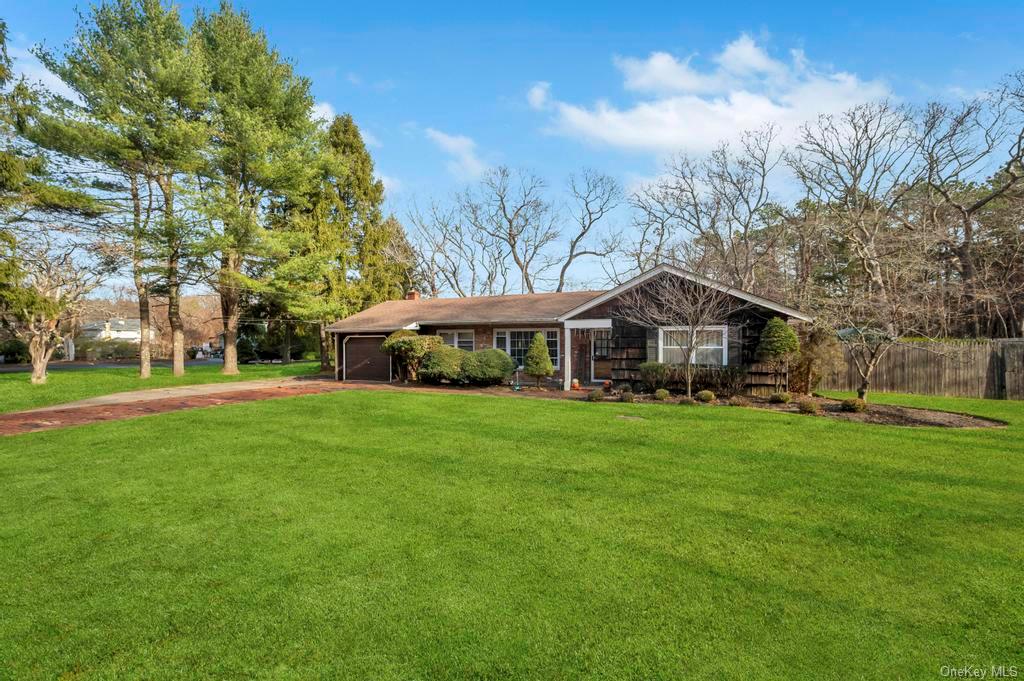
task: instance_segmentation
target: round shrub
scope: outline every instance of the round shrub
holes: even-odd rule
[[[770,403],[781,404],[786,404],[791,402],[792,398],[791,394],[787,392],[773,392],[768,398]]]
[[[662,388],[655,391],[653,395],[654,399],[658,401],[664,401],[669,399],[670,395],[669,391],[663,388]]]
[[[696,405],[697,401],[693,398],[689,396],[682,396],[680,399],[679,404],[689,406]]]
[[[797,404],[799,412],[805,414],[819,414],[819,406],[817,402],[811,399],[802,399]]]
[[[600,402],[604,400],[605,396],[605,392],[601,389],[595,389],[588,392],[587,397],[587,401],[592,402]]]
[[[11,339],[0,342],[0,355],[4,355],[4,363],[27,363],[30,359],[30,355],[28,345],[19,339]]]
[[[620,390],[623,394],[627,392],[632,393],[633,391],[632,385],[630,383],[627,383],[623,384]]]
[[[728,400],[728,404],[731,406],[745,407],[750,406],[750,402],[747,398],[738,395],[734,395]]]
[[[694,396],[695,399],[700,402],[707,403],[713,402],[716,398],[715,394],[709,390],[702,390],[697,393]]]
[[[468,352],[446,345],[442,345],[426,353],[419,370],[419,376],[426,381],[438,383],[443,381],[456,382],[460,381],[462,377],[462,367],[463,357]]]
[[[635,399],[634,394],[630,391],[623,391],[620,395],[619,400],[620,402],[629,403],[633,403]]]
[[[505,351],[498,349],[486,349],[474,352],[466,352],[462,358],[462,380],[470,384],[483,386],[496,385],[503,383],[511,377],[515,369],[515,361]]]
[[[867,410],[867,404],[864,400],[857,398],[850,398],[842,401],[840,407],[843,412],[858,413],[863,412]]]
[[[415,332],[410,330],[400,330],[391,334],[381,345],[382,352],[394,355],[405,369],[408,379],[417,381],[419,370],[425,359],[426,355],[440,347],[446,347],[440,336],[432,335],[419,335]]]

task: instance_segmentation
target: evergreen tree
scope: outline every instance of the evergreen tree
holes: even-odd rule
[[[312,100],[309,81],[295,74],[291,65],[269,46],[264,32],[254,30],[247,14],[236,12],[225,2],[215,14],[198,14],[192,30],[208,56],[212,105],[213,142],[205,175],[202,209],[212,229],[206,248],[219,265],[213,283],[220,296],[225,337],[224,374],[238,374],[236,345],[243,290],[259,291],[266,284],[255,276],[251,265],[287,253],[287,247],[269,231],[268,203],[298,193],[308,182],[312,157],[309,142],[313,139]]]
[[[776,391],[781,388],[781,373],[788,367],[788,363],[798,355],[800,348],[799,340],[795,330],[779,317],[773,317],[767,323],[761,334],[757,350],[758,357],[773,367],[776,378]]]
[[[190,268],[194,235],[179,209],[181,187],[198,168],[210,134],[203,114],[207,107],[207,71],[202,52],[194,48],[175,8],[165,8],[158,0],[117,0],[96,5],[80,22],[64,56],[40,50],[39,59],[77,95],[77,102],[56,99],[36,128],[35,135],[44,145],[100,166],[115,180],[105,187],[114,211],[114,238],[129,262],[138,296],[142,338],[140,348],[140,377],[150,376],[150,296],[166,295],[172,335],[172,363],[175,376],[184,373],[184,329],[180,311],[180,290]]]
[[[538,332],[534,336],[528,349],[524,361],[524,373],[535,378],[539,388],[541,380],[554,374],[554,368],[549,353],[546,339],[544,333]]]

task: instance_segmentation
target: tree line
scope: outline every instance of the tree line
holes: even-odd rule
[[[243,13],[224,2],[216,12],[199,11],[187,27],[176,9],[157,0],[117,0],[100,3],[81,15],[73,38],[61,51],[37,47],[33,52],[69,93],[61,95],[14,76],[6,45],[6,25],[0,22],[0,127],[4,138],[0,156],[0,312],[5,323],[29,342],[34,382],[44,382],[46,364],[87,297],[106,278],[119,274],[130,276],[137,296],[142,330],[140,376],[150,376],[150,320],[154,303],[165,305],[171,331],[173,374],[183,374],[185,354],[181,299],[188,287],[208,287],[219,295],[224,335],[225,374],[238,373],[236,347],[241,310],[255,299],[288,317],[323,324],[403,293],[411,284],[413,257],[400,222],[382,212],[384,189],[355,122],[348,114],[323,122],[315,117],[310,80],[299,75]],[[321,357],[326,363],[327,337],[321,329]]]

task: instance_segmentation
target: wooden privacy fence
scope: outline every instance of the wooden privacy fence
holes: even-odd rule
[[[1024,399],[1024,339],[994,339],[959,342],[924,342],[903,344],[890,348],[880,361],[871,379],[870,390],[923,394],[1000,399]],[[821,388],[835,390],[856,390],[862,381],[848,349],[843,348],[845,363],[822,381]]]

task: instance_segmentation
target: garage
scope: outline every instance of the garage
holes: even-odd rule
[[[372,381],[389,382],[391,378],[391,357],[381,351],[380,346],[387,336],[381,335],[371,336],[348,336],[343,339],[343,380],[354,381]]]

